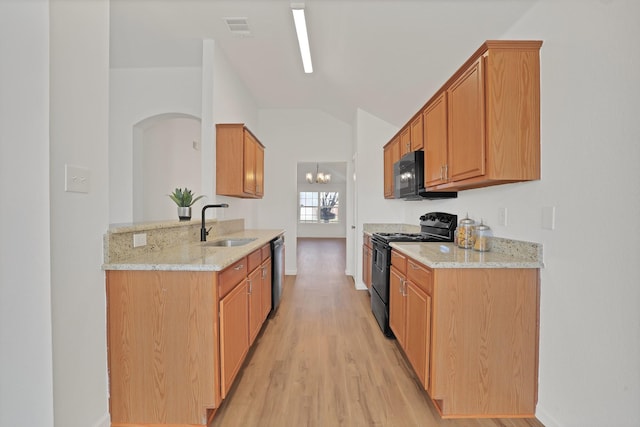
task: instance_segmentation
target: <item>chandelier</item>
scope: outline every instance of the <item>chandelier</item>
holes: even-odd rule
[[[316,165],[316,169],[315,180],[313,173],[309,172],[306,175],[306,180],[308,183],[312,183],[325,184],[330,182],[331,176],[330,174],[326,174],[321,172],[319,172],[319,164]]]

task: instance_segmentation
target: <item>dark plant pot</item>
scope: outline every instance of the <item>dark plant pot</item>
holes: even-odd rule
[[[335,213],[331,212],[331,208],[321,208],[320,215],[320,219],[325,221],[327,222],[330,220],[335,218]]]
[[[178,216],[180,221],[189,221],[191,218],[191,207],[178,207]]]

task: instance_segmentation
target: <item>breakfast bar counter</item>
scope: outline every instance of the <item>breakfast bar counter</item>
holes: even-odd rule
[[[283,234],[284,230],[248,229],[209,238],[207,242],[194,241],[171,245],[154,251],[148,251],[130,255],[125,259],[117,261],[106,262],[103,266],[103,270],[153,270],[176,271],[221,271],[236,261],[268,243],[273,239]],[[247,243],[239,246],[210,246],[214,243],[224,239],[254,239]]]

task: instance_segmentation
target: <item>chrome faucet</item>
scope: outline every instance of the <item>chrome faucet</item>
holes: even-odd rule
[[[207,235],[208,235],[211,228],[210,227],[208,231],[205,226],[205,212],[207,208],[228,208],[229,206],[228,204],[225,203],[221,204],[215,204],[205,205],[202,209],[202,217],[201,236],[200,241],[205,242],[206,240]]]

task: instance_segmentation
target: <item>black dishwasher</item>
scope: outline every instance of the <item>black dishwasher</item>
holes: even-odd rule
[[[271,316],[275,315],[277,309],[281,300],[285,274],[284,269],[284,236],[279,236],[271,241],[272,265],[272,305]]]

